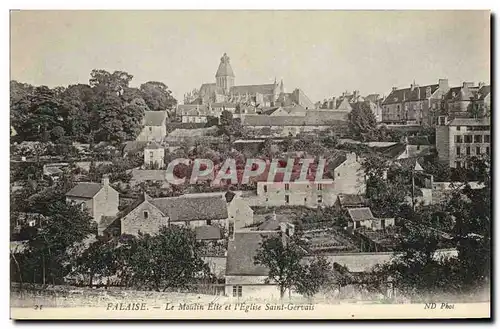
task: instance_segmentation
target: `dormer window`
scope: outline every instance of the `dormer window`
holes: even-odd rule
[[[148,211],[144,211],[143,214],[144,219],[148,219],[149,215]]]

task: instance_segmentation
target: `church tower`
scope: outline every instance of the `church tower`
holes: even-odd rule
[[[229,93],[231,87],[234,86],[234,81],[235,77],[234,73],[230,64],[230,59],[225,52],[221,59],[221,61],[219,65],[218,69],[216,73],[216,86],[222,88],[226,94]]]

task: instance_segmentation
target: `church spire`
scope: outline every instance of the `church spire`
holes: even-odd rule
[[[235,76],[230,63],[230,59],[228,55],[224,53],[220,60],[219,66],[215,76],[216,78],[216,86],[224,91],[224,93],[229,93],[230,89],[234,86],[234,80]]]

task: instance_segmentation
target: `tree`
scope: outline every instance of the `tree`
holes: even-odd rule
[[[301,261],[306,252],[304,248],[305,244],[299,239],[297,235],[287,238],[288,242],[284,243],[283,239],[278,235],[271,235],[269,236],[264,236],[260,246],[254,258],[254,263],[258,265],[263,265],[269,269],[268,278],[279,284],[280,294],[280,298],[282,299],[286,290],[294,286],[297,281],[297,274],[302,271]]]
[[[64,200],[55,199],[47,206],[44,214],[47,219],[42,224],[37,234],[29,241],[27,251],[23,260],[23,282],[31,281],[45,284],[49,282],[53,284],[62,282],[64,277],[69,273],[69,269],[65,266],[70,262],[69,248],[96,232],[96,227],[89,214],[81,210],[79,206],[66,203]]]
[[[330,263],[323,257],[317,257],[308,264],[302,266],[298,273],[297,278],[295,284],[295,288],[297,292],[301,294],[310,298],[319,292],[321,288],[325,287],[329,283],[330,277],[329,275],[333,269]]]
[[[73,266],[73,270],[72,274],[79,274],[88,278],[88,285],[92,286],[95,277],[109,277],[115,274],[119,267],[118,254],[116,249],[118,245],[116,240],[111,240],[99,239],[88,246],[82,246],[82,250],[78,250],[78,253],[72,261]]]
[[[348,122],[350,130],[353,136],[364,141],[368,141],[376,139],[375,134],[377,122],[375,116],[372,111],[368,103],[362,102],[364,103],[358,103],[358,106],[354,107],[348,116]]]
[[[142,93],[142,96],[146,103],[149,108],[153,111],[160,111],[171,110],[177,105],[177,101],[172,95],[172,93],[164,83],[155,81],[149,81],[139,86]]]
[[[101,69],[95,69],[91,71],[91,77],[89,81],[89,85],[93,88],[96,88],[101,91],[110,92],[116,95],[122,95],[125,89],[129,87],[129,82],[133,79],[133,75],[126,72],[120,71],[115,71],[111,73]]]
[[[195,237],[194,231],[188,228],[173,225],[170,227],[163,227],[157,235],[140,234],[138,238],[130,244],[127,254],[127,272],[123,274],[133,279],[132,284],[151,288],[157,291],[165,291],[169,288],[181,288],[195,281],[200,272],[206,271],[203,260],[201,259],[199,251],[200,246]]]

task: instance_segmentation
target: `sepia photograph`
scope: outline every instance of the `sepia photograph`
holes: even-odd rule
[[[276,319],[323,320],[466,319],[491,317],[492,261],[492,166],[491,11],[482,10],[10,10],[10,167],[10,318],[16,320],[99,319]]]

